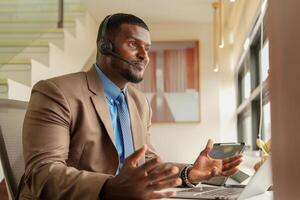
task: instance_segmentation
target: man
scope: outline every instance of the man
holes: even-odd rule
[[[26,166],[25,173],[21,186],[20,199],[101,199],[105,200],[116,199],[152,199],[168,197],[175,194],[171,192],[159,192],[163,189],[183,185],[192,186],[202,180],[207,179],[215,175],[231,175],[237,171],[236,166],[242,161],[239,155],[223,160],[211,159],[208,154],[212,146],[212,141],[209,141],[205,149],[201,153],[193,165],[163,163],[156,154],[149,141],[149,134],[151,123],[151,109],[145,97],[138,91],[127,83],[131,82],[136,83],[142,81],[145,68],[149,61],[148,53],[151,43],[149,29],[143,21],[135,16],[127,14],[115,14],[105,18],[99,29],[97,44],[98,50],[96,64],[87,72],[81,72],[41,81],[34,86],[24,122],[23,133],[24,154]]]

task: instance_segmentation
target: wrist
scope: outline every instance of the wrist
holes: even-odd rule
[[[189,165],[185,166],[181,172],[181,174],[180,175],[182,180],[183,186],[192,187],[190,188],[196,187],[197,183],[196,184],[192,182],[189,178],[190,170],[191,170],[193,166],[192,165]]]
[[[195,177],[197,176],[194,176],[193,169],[192,167],[188,169],[187,173],[187,177],[189,181],[190,182],[195,185],[199,183],[199,181],[197,181]]]

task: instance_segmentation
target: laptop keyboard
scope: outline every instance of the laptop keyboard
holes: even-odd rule
[[[220,188],[222,189],[218,189],[209,191],[196,194],[195,196],[198,196],[204,198],[215,199],[213,198],[220,199],[233,199],[238,197],[241,192],[242,192],[244,188]]]
[[[245,188],[226,188],[208,187],[198,187],[196,188],[192,188],[184,190],[179,191],[176,193],[180,196],[184,195],[183,196],[187,195],[190,196],[190,195],[196,198],[215,199],[236,199],[243,190]]]
[[[217,188],[215,187],[195,187],[197,188],[192,188],[184,190],[178,191],[178,193],[192,192],[196,193],[200,193],[208,191],[214,190]]]

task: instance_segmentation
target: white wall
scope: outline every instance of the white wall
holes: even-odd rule
[[[177,123],[153,124],[151,140],[156,149],[164,160],[178,162],[193,162],[202,148],[204,147],[208,138],[212,138],[215,142],[220,142],[220,112],[219,95],[220,79],[219,74],[213,72],[212,51],[212,24],[208,23],[204,24],[149,24],[152,40],[153,41],[165,41],[188,40],[200,40],[200,90],[200,107],[201,111],[200,115],[201,119],[201,123]]]

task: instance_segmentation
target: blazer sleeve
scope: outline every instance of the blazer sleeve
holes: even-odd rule
[[[68,158],[68,154],[70,142],[70,137],[71,111],[67,100],[55,83],[48,80],[49,81],[41,81],[35,85],[32,91],[31,97],[25,117],[23,127],[23,150],[25,162],[25,171],[24,186],[34,198],[43,199],[97,199],[100,191],[104,183],[111,175],[81,170],[67,166],[66,161]]]
[[[151,127],[152,110],[150,104],[148,100],[146,98],[147,106],[147,112],[145,113],[149,113],[148,114],[146,118],[146,142],[148,149],[145,156],[145,161],[147,161],[151,159],[156,156],[157,156],[156,150],[155,149],[151,143],[150,141],[151,133],[150,129]]]

